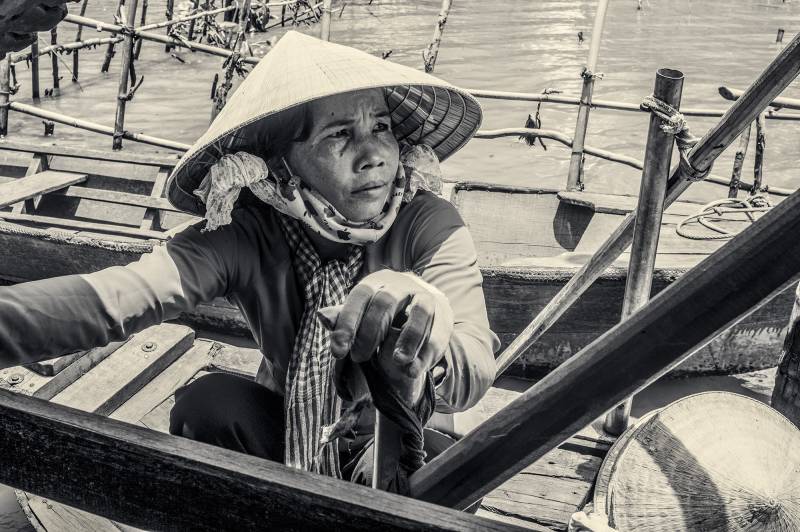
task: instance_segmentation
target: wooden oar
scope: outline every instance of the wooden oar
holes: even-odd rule
[[[725,114],[717,125],[708,132],[689,153],[688,158],[693,168],[700,172],[708,170],[714,161],[741,133],[800,73],[800,33],[790,42]],[[497,372],[498,376],[543,335],[604,271],[632,243],[635,213],[628,214],[620,225],[607,239],[594,255],[557,294],[500,356],[497,361]],[[665,208],[672,204],[692,183],[686,177],[682,168],[678,167],[672,173],[668,182],[665,204]]]

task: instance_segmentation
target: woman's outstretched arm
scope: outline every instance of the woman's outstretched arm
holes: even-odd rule
[[[236,274],[234,262],[224,258],[234,256],[237,243],[237,229],[235,224],[209,233],[201,233],[197,226],[189,227],[164,244],[156,245],[152,252],[125,266],[115,266],[89,274],[71,275],[0,287],[0,368],[29,363],[80,350],[105,345],[112,341],[123,339],[147,327],[178,316],[182,312],[193,309],[197,304],[227,294]]]

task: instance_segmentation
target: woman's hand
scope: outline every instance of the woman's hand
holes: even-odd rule
[[[355,362],[363,362],[371,358],[383,344],[396,317],[405,317],[394,347],[391,358],[396,370],[407,378],[416,379],[431,369],[440,361],[448,346],[453,330],[453,312],[445,295],[413,273],[392,271],[387,269],[372,273],[360,281],[348,295],[338,316],[331,338],[333,355],[341,359],[349,353]],[[392,366],[383,362],[384,369],[390,370]]]

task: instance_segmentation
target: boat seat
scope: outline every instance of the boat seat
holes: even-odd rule
[[[47,170],[0,184],[0,207],[4,207],[75,184],[83,182],[88,178],[86,174]]]
[[[560,191],[557,195],[560,202],[587,208],[597,213],[625,215],[636,210],[638,202],[638,196],[592,193],[581,191]],[[698,210],[699,204],[683,201],[676,201],[666,209],[664,213],[686,216],[695,214]]]

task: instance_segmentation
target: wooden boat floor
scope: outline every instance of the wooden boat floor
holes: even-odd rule
[[[170,411],[174,403],[174,390],[208,372],[219,371],[253,378],[262,355],[255,349],[233,346],[222,342],[195,338],[194,330],[183,325],[164,324],[148,328],[123,342],[25,367],[16,367],[0,370],[0,387],[168,433]],[[592,427],[587,428],[505,483],[484,498],[479,514],[537,530],[565,530],[571,514],[589,500],[593,484],[602,460],[612,441]],[[135,529],[34,495],[18,492],[18,498],[35,527],[48,531],[63,530],[119,531]],[[530,381],[507,379],[498,383],[472,411],[480,422],[488,418],[516,397],[530,385]]]

